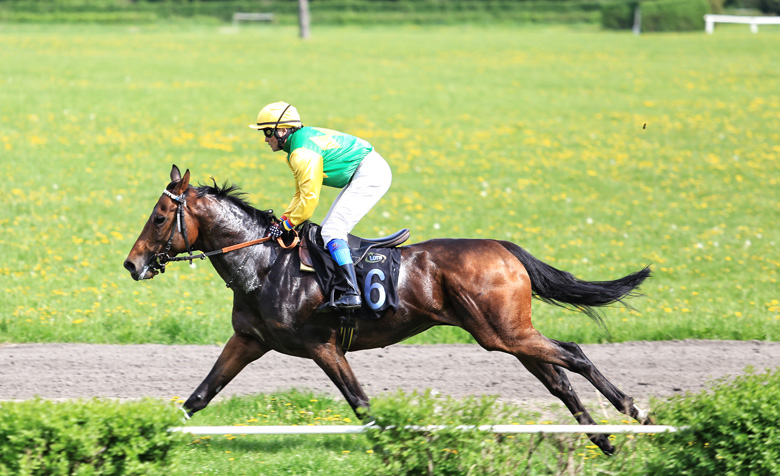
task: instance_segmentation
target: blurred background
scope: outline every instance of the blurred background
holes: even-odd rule
[[[780,298],[778,287],[780,108],[780,25],[765,25],[754,34],[747,24],[718,24],[713,34],[704,33],[704,14],[770,15],[777,12],[777,0],[652,0],[646,1],[544,0],[388,0],[234,1],[0,0],[0,171],[5,180],[0,203],[0,342],[223,343],[230,335],[231,294],[205,261],[192,269],[181,263],[151,282],[134,283],[121,265],[167,182],[172,163],[192,171],[194,183],[237,183],[255,207],[283,211],[295,187],[283,154],[273,154],[258,133],[248,128],[263,105],[280,99],[296,105],[305,124],[341,130],[367,139],[390,163],[395,178],[390,191],[354,232],[367,238],[410,227],[413,242],[440,237],[511,239],[544,261],[587,280],[610,280],[651,264],[655,275],[643,286],[644,298],[631,301],[635,309],[606,309],[607,333],[584,317],[544,305],[535,306],[535,325],[552,338],[585,342],[695,338],[779,340]],[[411,342],[471,342],[470,337],[453,329],[434,329]],[[320,221],[338,190],[327,190],[313,220]]]

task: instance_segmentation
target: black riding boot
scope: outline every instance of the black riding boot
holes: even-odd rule
[[[343,310],[361,308],[361,300],[358,289],[357,280],[353,263],[349,263],[338,267],[344,274],[345,280],[348,286],[348,290],[344,294],[334,301],[336,307]]]

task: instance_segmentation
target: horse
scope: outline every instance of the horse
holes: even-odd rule
[[[264,236],[274,220],[273,212],[254,209],[236,185],[190,185],[189,169],[183,176],[174,164],[167,185],[123,265],[135,280],[150,279],[165,270],[165,264],[183,252],[190,253],[178,259],[209,258],[217,272],[233,291],[232,325],[234,332],[209,373],[183,405],[189,416],[203,409],[245,367],[271,350],[313,360],[329,377],[361,420],[371,419],[369,399],[352,370],[339,340],[339,314],[315,312],[326,298],[312,273],[301,271],[299,254]],[[387,311],[379,320],[357,320],[351,352],[391,345],[438,325],[457,326],[465,330],[486,350],[510,353],[568,408],[580,425],[596,424],[569,383],[564,369],[584,376],[618,410],[642,424],[653,424],[648,412],[637,407],[631,398],[606,379],[575,342],[561,342],[545,337],[531,325],[532,297],[599,318],[597,307],[618,303],[631,296],[651,272],[649,266],[614,281],[584,281],[539,260],[512,242],[490,239],[434,239],[401,247],[401,263],[397,287],[398,307]],[[592,442],[609,456],[615,450],[606,434],[587,434]],[[208,252],[193,257],[192,250]]]

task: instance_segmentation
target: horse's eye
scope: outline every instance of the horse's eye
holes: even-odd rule
[[[159,225],[163,224],[166,220],[166,217],[161,215],[158,215],[154,217],[154,223],[155,225]]]

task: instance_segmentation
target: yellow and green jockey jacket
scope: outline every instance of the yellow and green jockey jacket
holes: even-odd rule
[[[343,133],[323,128],[303,127],[291,135],[284,144],[283,150],[288,153],[287,161],[296,180],[296,192],[284,215],[294,227],[311,217],[319,201],[322,185],[338,188],[343,188],[348,184],[361,162],[373,149],[372,145],[365,140]]]

